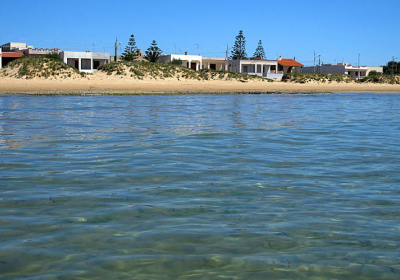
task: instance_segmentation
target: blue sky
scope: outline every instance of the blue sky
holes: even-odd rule
[[[0,32],[0,44],[12,41],[21,41],[37,47],[58,47],[65,50],[91,50],[113,52],[114,39],[117,35],[124,47],[131,33],[134,33],[139,48],[146,49],[154,38],[165,53],[170,53],[187,51],[192,54],[200,53],[204,56],[224,56],[227,44],[231,47],[239,30],[243,29],[247,42],[247,54],[252,55],[256,47],[258,40],[262,39],[268,59],[274,59],[280,56],[296,59],[307,65],[313,64],[313,51],[321,55],[321,59],[324,63],[347,62],[356,64],[360,52],[362,65],[383,65],[395,55],[400,59],[400,22],[397,17],[400,7],[400,0],[273,0],[190,0],[150,1],[114,0],[56,1],[38,0],[36,1],[8,1],[2,4],[0,15],[3,27]]]

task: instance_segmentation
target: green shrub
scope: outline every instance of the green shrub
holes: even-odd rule
[[[172,65],[181,66],[183,63],[183,61],[179,59],[174,59],[169,63]]]
[[[56,61],[62,61],[62,60],[58,53],[54,52],[48,54],[47,55],[46,53],[45,58]]]

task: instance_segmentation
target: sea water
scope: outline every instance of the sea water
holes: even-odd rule
[[[159,96],[0,96],[0,279],[297,279],[400,279],[400,95],[366,94],[282,95],[181,95]]]

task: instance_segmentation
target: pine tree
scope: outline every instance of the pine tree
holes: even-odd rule
[[[125,49],[123,55],[122,53],[122,58],[127,61],[133,61],[137,56],[137,48],[134,35],[132,34],[129,39],[128,43]]]
[[[262,42],[263,41],[259,40],[258,45],[255,52],[253,56],[256,58],[266,59],[265,58],[265,52],[263,47]]]
[[[149,61],[150,62],[157,62],[160,57],[162,53],[162,51],[158,46],[156,41],[154,40],[153,40],[150,47],[145,51],[145,55],[146,53],[145,59]]]
[[[231,55],[230,59],[234,60],[239,59],[243,59],[247,58],[246,47],[246,41],[242,30],[240,30],[238,36],[236,36],[235,41],[235,42]]]

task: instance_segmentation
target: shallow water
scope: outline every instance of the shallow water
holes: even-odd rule
[[[328,95],[243,95],[149,96],[0,96],[0,279],[74,279],[78,278],[195,279],[372,279],[400,279],[400,95],[350,94]]]

